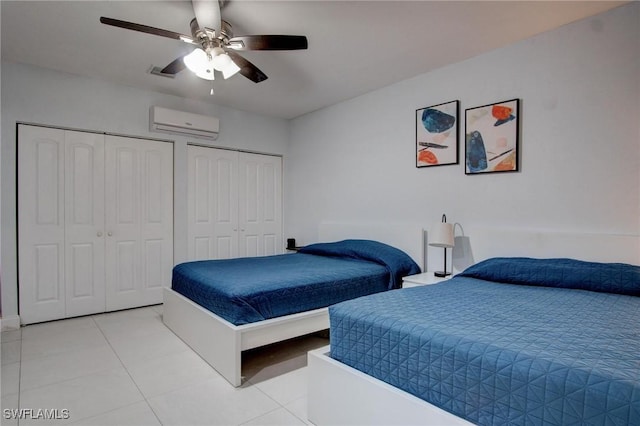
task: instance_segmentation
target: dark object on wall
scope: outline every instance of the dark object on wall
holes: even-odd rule
[[[416,168],[442,165],[459,164],[458,145],[459,121],[459,100],[449,102],[416,110]]]
[[[296,248],[296,242],[295,238],[288,238],[287,241],[286,249],[289,250],[295,250]]]
[[[471,108],[465,110],[465,174],[475,174],[497,172],[511,172],[519,170],[519,99],[513,99],[507,101]]]

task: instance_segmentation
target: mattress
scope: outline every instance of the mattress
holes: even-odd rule
[[[309,245],[297,253],[271,256],[190,262],[178,265],[173,269],[172,289],[235,325],[240,325],[324,307],[346,300],[399,287],[401,276],[419,272],[419,268],[408,255],[398,249],[377,242],[365,240],[346,240],[341,242]]]
[[[640,298],[629,295],[629,288],[640,288],[640,268],[627,265],[614,266],[609,275],[600,274],[606,283],[594,291],[576,283],[588,282],[595,273],[590,264],[564,260],[550,262],[516,259],[502,259],[478,266],[469,273],[439,284],[374,295],[341,303],[330,308],[331,357],[414,395],[471,422],[482,425],[516,424],[529,425],[565,425],[578,424],[617,425],[640,424]],[[624,288],[621,292],[608,292],[613,288]]]

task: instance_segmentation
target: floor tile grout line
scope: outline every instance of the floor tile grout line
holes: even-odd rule
[[[56,385],[80,379],[87,376],[104,372],[109,370],[109,368],[102,369],[78,376],[65,379],[33,387],[28,389],[24,389],[24,392],[28,392],[43,388],[44,387]],[[22,385],[22,365],[24,361],[29,362],[41,362],[45,358],[53,356],[59,356],[64,354],[57,354],[24,360],[22,358],[22,340],[21,343],[20,349],[19,388],[19,399],[22,392],[23,392]],[[107,343],[113,352],[113,349],[107,340]],[[98,329],[102,335],[102,331],[98,327]],[[57,321],[65,321],[63,319]],[[117,356],[114,350],[114,354]],[[117,359],[121,362],[119,358]]]
[[[26,389],[25,392],[32,391],[43,388],[47,386],[51,386],[66,383],[86,377],[95,374],[101,373],[110,370],[105,368],[101,370],[90,373],[82,376],[74,377],[64,380],[59,381],[52,383],[46,384],[29,389]],[[20,370],[19,383],[18,404],[18,408],[20,408],[20,403],[22,391],[22,358],[20,355]],[[133,404],[129,404],[127,405],[93,415],[89,417],[85,417],[77,420],[77,421],[81,421],[93,417],[105,414],[112,411],[128,406]],[[122,362],[115,352],[115,350],[111,347],[110,343],[102,331],[98,326],[98,329],[105,339],[110,348],[118,359],[122,365]],[[18,426],[20,425],[20,420],[18,417]],[[91,315],[91,319],[97,327]],[[22,351],[22,344],[21,349]],[[140,392],[143,397],[142,393]]]
[[[284,405],[285,410],[286,410],[296,418],[303,422],[305,425],[309,424],[308,420],[307,419],[303,419],[295,413],[289,409],[285,406]],[[304,395],[306,396],[300,397],[288,403],[287,405],[293,404],[295,402],[301,399],[306,398],[308,402],[308,395]]]
[[[111,343],[111,342],[95,319],[92,316],[92,319],[104,337],[108,344],[111,349],[121,364],[123,368],[129,377],[147,405],[153,414],[160,425],[164,425],[163,424],[158,415],[155,411],[145,395],[140,388],[138,384],[133,377],[127,367],[122,360]]]
[[[281,408],[285,409],[288,412],[295,416],[293,417],[299,418],[299,417],[292,413],[282,404],[274,398],[260,388],[257,384],[258,383],[254,383],[250,380],[247,380],[247,383],[249,383],[251,387],[255,388],[268,398],[273,401],[279,406],[273,410],[271,410],[259,416],[257,416],[241,424],[241,425],[247,423],[252,420],[256,419],[277,410]]]
[[[273,409],[263,413],[259,415],[245,421],[241,423],[238,423],[237,426],[240,426],[245,425],[250,422],[260,418],[264,416],[274,412],[282,408],[285,408],[278,404],[279,406]]]

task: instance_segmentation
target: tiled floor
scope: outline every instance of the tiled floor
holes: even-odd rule
[[[19,330],[2,333],[2,367],[1,371],[2,409],[1,425],[58,424],[103,425],[306,425],[306,351],[329,344],[327,338],[313,335],[243,353],[243,387],[234,388],[166,327],[162,322],[162,306],[150,307],[26,326]],[[6,419],[6,408],[34,409],[32,417],[37,417],[36,409],[59,409],[58,417],[65,417],[63,409],[68,410],[69,418],[48,421],[41,418]]]

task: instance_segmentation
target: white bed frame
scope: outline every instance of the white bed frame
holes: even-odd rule
[[[164,289],[163,322],[230,383],[236,387],[242,385],[241,366],[241,352],[243,351],[329,328],[328,312],[327,308],[319,309],[239,326],[232,324],[170,289]]]
[[[230,383],[236,387],[242,385],[241,366],[241,352],[250,349],[300,336],[329,328],[328,308],[323,308],[239,326],[232,324],[170,289],[164,289],[163,321],[172,331],[186,343]],[[407,225],[379,224],[365,225],[361,224],[353,225],[337,223],[324,223],[319,228],[319,241],[325,242],[351,238],[366,238],[384,242],[404,250],[417,262],[421,264],[423,242],[420,224]]]
[[[329,356],[330,346],[308,352],[308,420],[315,425],[462,425],[468,422],[429,403],[337,361]],[[584,234],[532,231],[522,230],[485,230],[465,233],[464,257],[457,257],[460,262],[478,261],[497,256],[568,257],[589,261],[618,262],[640,265],[640,237],[625,235]]]

